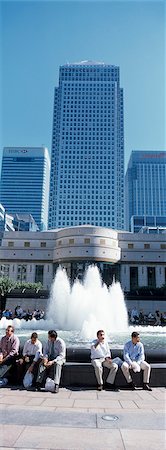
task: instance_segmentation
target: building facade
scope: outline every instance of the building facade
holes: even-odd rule
[[[125,209],[126,229],[137,232],[143,226],[166,226],[166,212],[166,152],[144,151],[132,151],[127,170],[125,180]]]
[[[50,289],[56,269],[60,265],[66,268],[68,274],[72,281],[75,277],[82,279],[86,267],[91,264],[97,264],[101,272],[103,279],[108,285],[112,283],[113,278],[120,280],[122,288],[126,292],[131,291],[142,286],[147,286],[151,288],[160,287],[166,283],[166,239],[164,234],[151,234],[124,232],[106,228],[84,225],[86,226],[70,227],[62,229],[43,232],[5,232],[0,247],[0,276],[7,276],[15,280],[31,282],[36,282],[41,281],[45,289]]]
[[[119,67],[88,61],[61,66],[59,74],[59,86],[55,88],[52,145],[49,211],[49,229],[85,224],[110,227],[114,229],[124,229],[124,159],[123,90],[120,86],[120,80]]]
[[[33,216],[40,230],[47,229],[48,217],[49,178],[50,174],[50,157],[47,148],[41,147],[6,147],[3,151],[1,178],[0,200],[8,214],[27,213]]]

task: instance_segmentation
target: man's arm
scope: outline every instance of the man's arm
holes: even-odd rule
[[[59,355],[56,357],[55,362],[59,360],[65,359],[66,357],[66,346],[64,341],[62,341],[58,344],[60,344],[59,349]]]
[[[140,343],[139,348],[139,352],[137,362],[139,364],[143,361],[145,360],[144,347],[142,343]]]
[[[131,367],[132,362],[131,358],[130,360],[129,344],[125,344],[123,354],[124,361],[127,362]]]

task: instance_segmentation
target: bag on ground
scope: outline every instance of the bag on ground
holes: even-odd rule
[[[48,377],[47,377],[45,385],[45,390],[50,392],[54,392],[55,390],[55,384],[54,380]]]
[[[33,378],[34,376],[31,372],[27,371],[24,377],[23,381],[23,385],[26,389],[27,388],[32,386]]]

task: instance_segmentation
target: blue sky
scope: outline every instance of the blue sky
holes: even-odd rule
[[[58,84],[58,71],[59,65],[69,62],[75,62],[87,59],[101,61],[120,66],[121,85],[124,89],[125,139],[125,160],[127,164],[132,149],[153,150],[162,150],[166,148],[164,133],[165,124],[164,110],[165,106],[164,87],[164,1],[98,1],[40,1],[9,1],[1,1],[1,27],[2,71],[2,109],[0,152],[4,146],[35,146],[46,145],[51,151],[51,142],[54,86]]]

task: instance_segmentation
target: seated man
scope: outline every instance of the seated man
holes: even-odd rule
[[[66,347],[65,343],[63,339],[59,338],[56,331],[51,329],[48,333],[48,340],[43,352],[43,358],[41,364],[40,364],[37,378],[36,382],[39,389],[44,380],[48,376],[54,380],[55,386],[55,393],[58,393],[60,381],[62,365],[64,364],[66,356]]]
[[[118,390],[115,386],[114,382],[115,380],[116,374],[119,366],[121,366],[122,362],[120,358],[115,358],[113,361],[111,358],[111,353],[108,344],[105,339],[105,332],[102,330],[98,330],[97,335],[97,339],[92,343],[91,348],[91,361],[95,371],[95,373],[97,380],[98,386],[97,388],[100,392],[103,388],[103,366],[108,368],[109,369],[110,369],[106,382],[106,386],[110,388],[108,389],[114,390]]]
[[[6,330],[6,334],[5,336],[1,338],[0,345],[1,358],[0,359],[0,386],[2,387],[7,384],[8,380],[6,377],[8,374],[10,370],[15,364],[16,358],[18,354],[19,350],[19,341],[18,337],[14,335],[14,327],[11,325],[9,325]]]
[[[151,368],[149,364],[145,361],[144,348],[143,344],[140,341],[140,336],[138,332],[133,332],[131,336],[132,339],[125,344],[124,349],[124,361],[121,368],[124,375],[127,381],[128,385],[129,388],[134,389],[135,389],[135,387],[132,381],[130,370],[131,369],[135,372],[140,372],[141,368],[143,371],[143,389],[148,391],[152,391],[152,390],[149,386],[149,381]]]
[[[18,360],[17,362],[17,366],[18,382],[21,382],[27,370],[33,373],[34,377],[36,377],[37,376],[38,364],[37,364],[39,360],[42,356],[42,344],[38,338],[38,334],[35,332],[33,332],[30,339],[25,342],[23,349],[23,357]]]

